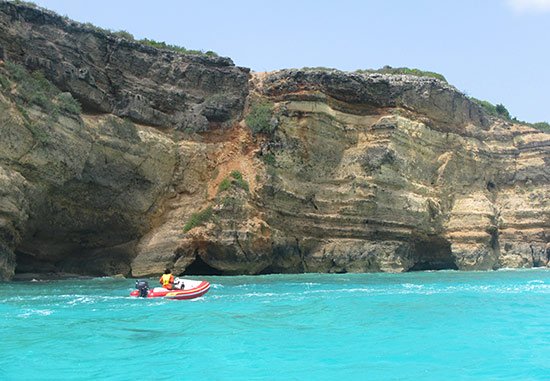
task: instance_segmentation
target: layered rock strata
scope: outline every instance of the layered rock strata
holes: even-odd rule
[[[328,70],[288,70],[250,75],[247,69],[235,67],[229,59],[184,55],[145,46],[84,26],[43,10],[2,2],[0,6],[0,52],[4,61],[0,69],[0,279],[11,279],[15,273],[67,272],[81,274],[151,276],[170,266],[179,274],[259,274],[264,273],[406,271],[433,269],[488,269],[548,266],[550,253],[550,135],[530,127],[491,117],[457,89],[437,79],[402,75],[358,74]],[[44,100],[24,95],[23,75],[41,79],[37,71],[57,87],[52,110]],[[256,104],[270,104],[269,132],[253,133],[244,119]],[[61,101],[72,96],[82,104],[81,114]],[[25,70],[12,73],[20,64]]]
[[[270,237],[272,249],[266,251],[264,242],[243,249],[243,242],[250,244],[258,240],[260,230],[242,226],[237,229],[236,238],[226,244],[237,252],[244,251],[254,262],[250,272],[336,272],[403,271],[433,269],[495,269],[505,267],[548,266],[549,248],[549,170],[550,136],[535,129],[492,118],[460,92],[437,79],[406,76],[349,74],[335,71],[284,70],[279,72],[256,75],[252,81],[256,96],[274,103],[277,130],[264,144],[259,155],[272,156],[250,201]],[[218,232],[213,227],[210,240],[206,247],[227,240],[228,228]],[[197,250],[213,264],[212,255]],[[260,270],[256,267],[260,262],[264,268]]]
[[[100,30],[92,26],[78,23],[44,10],[5,2],[0,2],[0,42],[2,58],[25,65],[31,71],[39,70],[62,91],[68,91],[80,102],[87,113],[107,113],[129,118],[138,123],[166,128],[171,127],[183,130],[203,131],[214,125],[228,123],[240,117],[247,92],[248,69],[237,68],[229,58],[194,55],[185,55],[140,44]]]

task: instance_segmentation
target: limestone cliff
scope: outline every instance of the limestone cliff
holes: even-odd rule
[[[550,253],[550,135],[529,127],[494,118],[453,87],[437,79],[402,75],[359,74],[322,70],[291,70],[251,74],[224,58],[180,54],[149,47],[92,29],[43,10],[0,2],[0,111],[0,278],[9,279],[17,272],[64,272],[94,275],[126,274],[136,276],[154,275],[171,265],[178,274],[253,274],[277,272],[362,272],[548,266]],[[244,119],[259,104],[269,104],[268,130],[254,134]],[[73,106],[72,97],[82,105],[81,112]]]
[[[274,180],[263,188],[268,220],[279,231],[296,232],[297,251],[308,254],[303,258],[307,271],[396,271],[439,268],[484,269],[548,265],[550,178],[550,136],[534,129],[491,118],[479,107],[455,89],[435,79],[406,76],[360,75],[335,72],[286,70],[258,78],[256,87],[261,95],[275,102],[279,108],[279,125],[272,150],[276,159]]]

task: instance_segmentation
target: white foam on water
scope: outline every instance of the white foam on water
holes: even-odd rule
[[[403,287],[407,289],[422,289],[425,287],[422,285],[413,284],[409,283],[404,283],[406,284],[402,284]]]
[[[77,296],[76,298],[67,302],[68,305],[87,304],[92,304],[96,302],[97,301],[93,298],[89,296]]]
[[[28,309],[22,313],[17,315],[17,317],[22,318],[28,318],[32,316],[48,316],[54,313],[53,312],[53,311],[48,309],[42,310],[38,309],[36,310],[32,309]]]

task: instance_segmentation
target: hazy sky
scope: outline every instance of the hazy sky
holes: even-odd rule
[[[396,67],[405,66],[438,72],[444,75],[452,85],[474,97],[505,105],[513,116],[531,122],[550,120],[550,0],[342,0],[334,1],[318,0],[304,1],[294,0],[264,1],[228,0],[224,1],[134,0],[33,0],[39,5],[81,22],[89,22],[104,28],[129,31],[137,38],[148,38],[194,49],[214,51],[221,55],[231,57],[236,64],[258,71],[317,66],[332,67],[344,70],[381,67],[385,65]]]

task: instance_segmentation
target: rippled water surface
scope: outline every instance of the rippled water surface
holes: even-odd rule
[[[550,380],[550,270],[487,272],[433,272],[398,274],[286,275],[247,277],[204,277],[214,285],[204,297],[190,301],[128,298],[135,281],[105,278],[86,280],[0,283],[0,380],[149,380],[167,378],[184,380]]]

